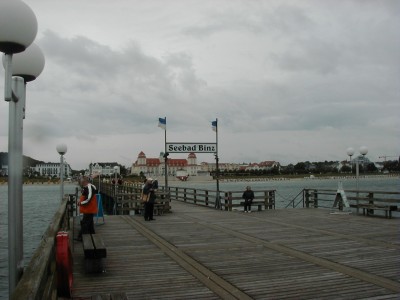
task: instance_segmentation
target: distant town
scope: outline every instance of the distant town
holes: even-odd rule
[[[356,172],[356,164],[358,163],[360,173],[374,174],[379,173],[383,174],[396,173],[400,172],[399,159],[393,160],[385,160],[381,162],[371,162],[367,156],[361,155],[350,160],[338,161],[310,162],[308,161],[294,164],[282,165],[277,161],[267,161],[243,163],[229,163],[223,162],[218,164],[219,175],[224,177],[235,176],[264,176],[287,175],[322,174],[332,174],[345,173],[350,174]],[[165,156],[162,151],[158,157],[147,157],[144,152],[140,152],[134,161],[131,166],[126,167],[116,162],[100,162],[90,163],[86,169],[82,170],[72,170],[68,162],[64,163],[64,175],[66,179],[79,175],[83,175],[95,177],[100,176],[109,176],[110,178],[116,174],[121,177],[157,177],[164,176],[165,172]],[[217,167],[216,163],[202,162],[198,162],[197,157],[195,153],[189,153],[186,157],[178,158],[167,158],[167,170],[168,176],[215,176]],[[60,178],[60,162],[47,162],[39,161],[29,157],[24,156],[24,176],[31,178],[39,177],[52,178]],[[0,153],[0,177],[7,177],[8,173],[8,157],[7,153]]]

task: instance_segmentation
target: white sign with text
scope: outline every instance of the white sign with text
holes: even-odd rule
[[[215,143],[167,143],[166,146],[167,152],[172,153],[192,153],[190,152],[197,153],[216,153],[217,149],[217,144]]]

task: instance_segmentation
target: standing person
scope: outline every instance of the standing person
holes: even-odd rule
[[[244,202],[244,212],[251,212],[251,204],[254,198],[254,192],[252,191],[250,186],[247,186],[246,189],[243,194],[242,197],[245,201]]]
[[[80,208],[80,213],[82,213],[83,217],[81,221],[81,229],[78,236],[78,240],[82,241],[82,234],[94,234],[95,232],[94,227],[94,223],[93,218],[95,213],[96,214],[98,209],[97,204],[96,193],[97,191],[95,186],[90,183],[88,177],[82,177],[81,183],[82,189],[80,199],[78,204]]]
[[[143,195],[145,195],[147,200],[144,203],[145,210],[144,215],[145,222],[146,221],[156,220],[153,218],[154,204],[156,196],[155,193],[155,189],[159,186],[154,186],[153,184],[153,180],[152,178],[148,178],[143,188]]]

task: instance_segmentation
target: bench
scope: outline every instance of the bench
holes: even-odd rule
[[[257,206],[258,210],[258,211],[262,211],[262,206],[265,205],[265,201],[257,201],[253,200],[251,204],[252,208],[253,206]],[[239,203],[241,204],[239,205],[244,206],[245,202],[243,201]]]
[[[82,243],[84,252],[85,264],[85,273],[98,273],[105,272],[105,259],[107,255],[107,251],[104,242],[99,234],[82,234]]]
[[[154,205],[154,215],[162,215],[166,212],[169,212],[170,210],[169,201],[164,199],[156,199]],[[132,201],[132,210],[136,211],[135,212],[135,214],[142,214],[143,211],[144,213],[144,203],[140,200],[135,200],[137,201]]]
[[[392,218],[392,211],[396,211],[398,210],[397,206],[393,205],[378,205],[371,203],[367,203],[369,204],[358,204],[350,205],[351,207],[360,209],[359,208],[363,209],[363,215],[373,215],[374,210],[381,210],[385,211],[385,217],[388,218]]]

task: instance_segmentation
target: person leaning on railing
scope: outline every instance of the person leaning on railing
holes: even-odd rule
[[[145,221],[148,221],[155,220],[153,217],[155,198],[156,199],[155,191],[158,189],[158,181],[151,178],[148,178],[143,188],[143,195],[145,199],[144,204],[145,211],[144,213],[144,217]]]

